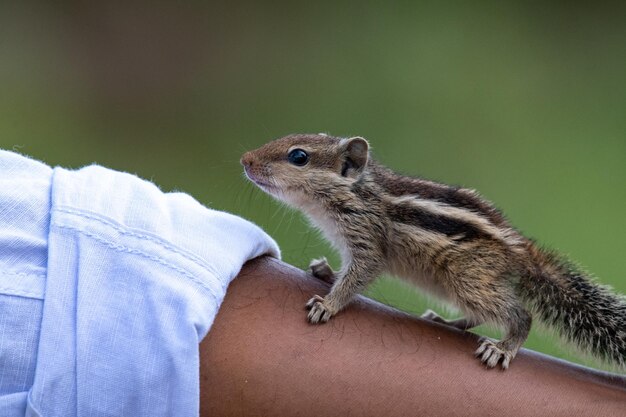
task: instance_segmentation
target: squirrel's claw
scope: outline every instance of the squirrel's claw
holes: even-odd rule
[[[320,295],[316,295],[307,302],[306,307],[309,311],[307,319],[311,324],[323,323],[327,322],[332,316],[334,314],[330,309],[325,303],[324,299]]]
[[[481,362],[485,364],[487,368],[495,368],[499,362],[502,361],[501,365],[503,370],[507,370],[513,357],[514,358],[515,354],[509,351],[505,350],[498,346],[498,344],[488,339],[484,339],[475,352],[475,356],[478,357]]]

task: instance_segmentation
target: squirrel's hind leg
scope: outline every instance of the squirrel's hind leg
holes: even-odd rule
[[[515,356],[527,338],[530,330],[532,320],[530,314],[522,307],[518,307],[511,312],[508,316],[507,325],[507,331],[505,336],[500,342],[495,342],[489,339],[484,338],[475,353],[479,360],[489,368],[495,368],[500,361],[503,369],[508,369],[511,361]]]

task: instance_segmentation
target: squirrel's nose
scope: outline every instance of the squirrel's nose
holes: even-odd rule
[[[253,161],[253,160],[252,156],[250,152],[246,152],[241,158],[240,161],[241,165],[245,166],[243,167],[248,167],[252,165]]]

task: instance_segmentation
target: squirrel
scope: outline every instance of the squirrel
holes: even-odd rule
[[[554,252],[540,247],[511,226],[500,210],[473,190],[447,185],[424,179],[398,174],[371,159],[369,143],[362,137],[341,138],[323,134],[292,134],[268,143],[256,150],[244,153],[241,160],[246,176],[257,186],[275,198],[304,212],[339,252],[342,262],[341,270],[334,272],[324,258],[311,261],[310,269],[313,275],[333,284],[326,297],[315,295],[306,304],[309,323],[324,323],[348,305],[352,299],[380,274],[387,273],[405,280],[432,295],[457,307],[466,317],[449,322],[430,310],[423,317],[465,330],[487,322],[504,330],[502,341],[481,338],[475,356],[490,369],[500,365],[506,370],[528,336],[533,316],[553,328],[583,350],[622,369],[626,366],[626,298],[597,283],[568,260]]]

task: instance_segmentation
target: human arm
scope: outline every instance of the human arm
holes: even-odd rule
[[[312,326],[307,323],[304,305],[312,294],[328,291],[327,284],[277,260],[261,258],[246,264],[237,278],[232,282],[211,331],[201,344],[201,416],[281,416],[292,415],[307,416],[372,415],[487,416],[492,415],[609,416],[622,414],[626,406],[626,378],[578,366],[522,348],[515,363],[507,372],[488,371],[472,358],[478,336],[416,318],[362,297],[324,326]]]

